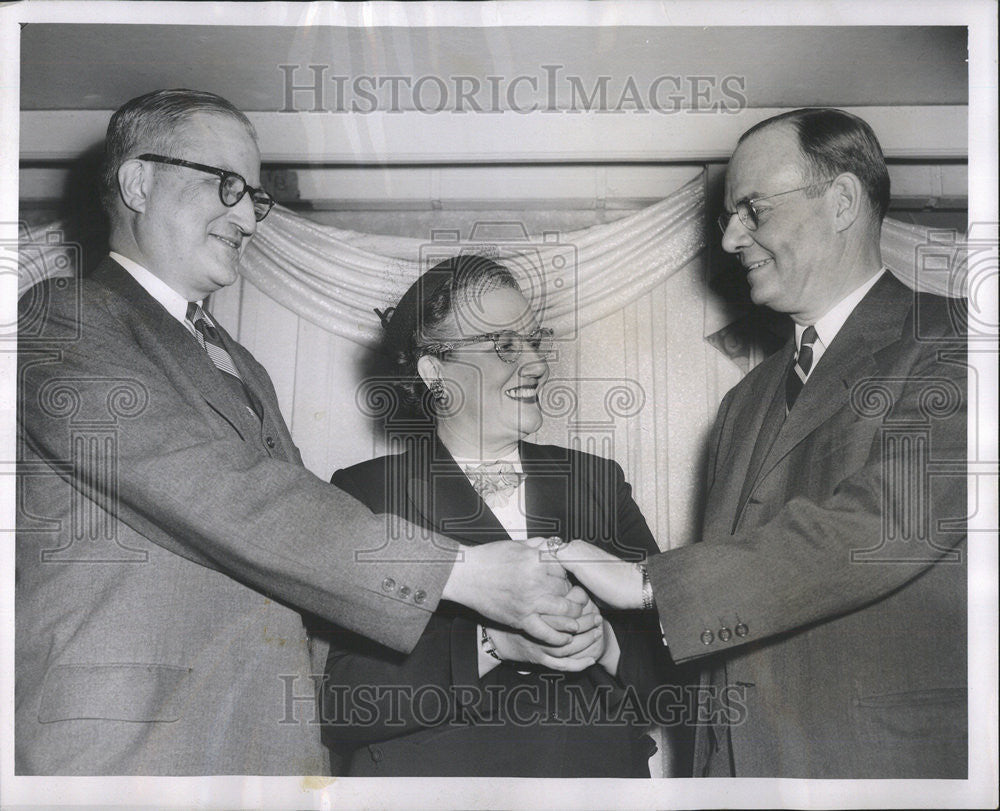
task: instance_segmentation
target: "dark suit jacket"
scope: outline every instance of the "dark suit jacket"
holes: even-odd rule
[[[617,680],[596,664],[579,674],[567,674],[503,662],[480,680],[478,673],[476,624],[483,619],[457,606],[442,603],[412,653],[406,658],[366,641],[340,634],[333,642],[323,690],[325,737],[338,752],[358,747],[348,762],[349,775],[482,775],[574,777],[648,776],[647,760],[653,750],[649,738],[640,734],[642,690],[667,679],[665,653],[656,623],[633,612],[612,619],[622,652]],[[622,557],[641,560],[658,550],[617,463],[578,451],[521,442],[529,535],[586,539]],[[336,472],[332,482],[365,502],[375,512],[389,515],[389,533],[400,516],[471,545],[510,537],[442,445],[428,435],[400,455],[380,457]]]
[[[413,647],[436,605],[455,552],[410,535],[360,561],[358,553],[385,545],[383,527],[360,504],[303,469],[265,370],[223,331],[223,339],[257,403],[261,419],[243,405],[193,337],[110,258],[86,281],[54,279],[34,287],[22,300],[19,327],[19,451],[16,618],[15,769],[20,774],[317,774],[328,768],[316,721],[309,651],[299,608],[307,610],[402,650]],[[386,577],[407,587],[407,595],[382,589]]]
[[[817,364],[786,420],[783,385],[795,348],[790,345],[755,369],[724,398],[711,438],[707,503],[702,541],[653,558],[649,568],[665,636],[675,661],[706,657],[706,683],[715,691],[715,701],[705,705],[696,754],[696,774],[795,777],[965,777],[967,768],[965,531],[966,387],[964,303],[912,292],[887,273],[860,303]]]

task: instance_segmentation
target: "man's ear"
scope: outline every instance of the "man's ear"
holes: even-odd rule
[[[829,190],[833,200],[835,221],[835,230],[844,231],[850,227],[859,217],[864,204],[865,192],[861,182],[857,176],[847,171],[834,179]]]
[[[123,162],[119,169],[117,174],[120,197],[128,208],[136,212],[145,212],[149,193],[152,182],[152,173],[149,166],[137,159],[130,159]]]
[[[424,384],[429,388],[432,380],[440,380],[442,375],[442,368],[440,360],[436,357],[429,355],[422,355],[417,362],[417,370]]]

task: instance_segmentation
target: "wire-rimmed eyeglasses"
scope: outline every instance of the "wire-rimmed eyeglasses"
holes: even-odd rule
[[[764,196],[744,199],[737,201],[735,211],[724,211],[719,215],[717,220],[720,230],[725,233],[733,215],[737,215],[742,224],[750,231],[756,231],[760,224],[760,212],[755,206],[759,202],[832,183],[834,179],[829,179],[804,186]]]
[[[138,159],[179,166],[219,176],[219,197],[225,207],[234,207],[248,192],[251,197],[255,219],[259,222],[265,218],[274,204],[273,198],[263,189],[250,186],[242,176],[234,172],[207,165],[150,153],[138,155]]]
[[[498,357],[505,363],[512,364],[517,362],[526,347],[542,359],[548,359],[552,353],[554,331],[550,328],[542,327],[527,334],[523,334],[510,330],[506,330],[460,338],[445,339],[425,344],[423,350],[429,354],[442,354],[467,345],[491,341]]]

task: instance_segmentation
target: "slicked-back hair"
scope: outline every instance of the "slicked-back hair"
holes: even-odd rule
[[[810,179],[818,183],[846,172],[854,174],[860,181],[870,202],[875,221],[881,223],[888,209],[890,200],[890,179],[881,147],[870,125],[862,119],[842,110],[831,108],[806,108],[783,113],[758,123],[741,136],[739,144],[756,133],[776,124],[785,123],[794,128]],[[820,189],[812,192],[815,196],[824,190]]]
[[[101,197],[104,208],[111,215],[114,211],[116,202],[119,197],[118,172],[124,161],[144,152],[164,154],[170,157],[184,157],[170,154],[176,139],[178,127],[196,113],[206,113],[227,116],[239,122],[256,143],[256,131],[247,117],[227,100],[213,93],[186,89],[165,89],[151,92],[132,99],[120,107],[111,117],[107,130],[101,176]]]

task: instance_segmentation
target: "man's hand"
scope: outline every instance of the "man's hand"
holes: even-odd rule
[[[581,541],[573,541],[545,554],[554,557],[589,591],[611,606],[622,609],[642,609],[642,573],[633,563],[621,560],[588,543]]]
[[[576,618],[581,616],[583,605],[567,598],[570,586],[563,567],[553,558],[541,559],[540,540],[532,545],[514,541],[500,541],[473,547],[463,547],[442,592],[442,598],[462,604],[497,622],[523,631],[547,645],[564,647],[582,627]]]

